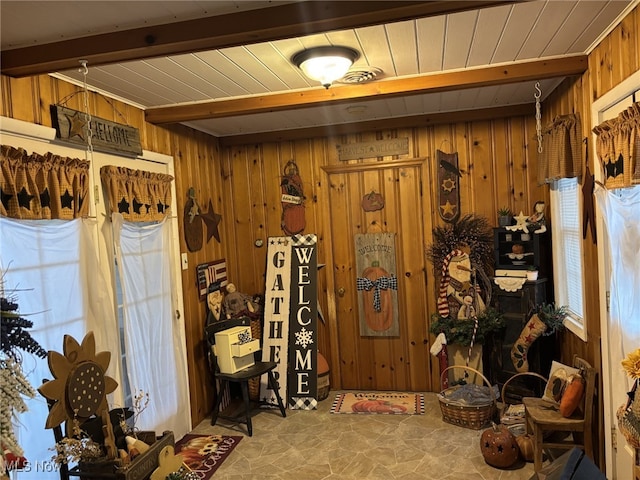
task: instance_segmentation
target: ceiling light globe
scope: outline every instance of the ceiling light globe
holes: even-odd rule
[[[352,49],[345,47],[315,47],[298,53],[293,57],[292,62],[298,66],[308,78],[318,81],[327,89],[335,81],[341,78],[346,74],[353,63],[359,56],[358,52]]]

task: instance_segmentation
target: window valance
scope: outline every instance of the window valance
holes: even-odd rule
[[[616,118],[608,120],[594,127],[592,131],[596,134],[596,152],[602,164],[604,183],[607,188],[620,188],[640,184],[640,102],[635,102],[632,106],[619,114]]]
[[[89,185],[89,161],[49,154],[42,155],[35,153],[29,154],[23,149],[0,145],[0,160],[1,172],[0,187],[1,193],[0,214],[10,218],[23,219],[63,219],[67,220],[87,216],[89,209],[88,197]]]
[[[103,166],[100,171],[101,180],[106,191],[111,213],[117,212],[122,214],[125,220],[135,222],[161,221],[164,217],[168,215],[171,203],[171,183],[174,178],[170,175],[164,174],[113,166]]]
[[[550,183],[556,179],[577,177],[581,175],[583,166],[582,143],[582,128],[579,114],[569,114],[557,117],[542,130],[543,140],[543,150],[539,157],[538,170],[538,184]]]

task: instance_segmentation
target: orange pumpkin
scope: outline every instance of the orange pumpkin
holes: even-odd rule
[[[363,305],[366,325],[373,331],[384,331],[390,328],[393,322],[393,307],[391,294],[390,290],[380,289],[380,312],[376,311],[374,307],[374,300],[375,288],[363,291]],[[362,278],[367,278],[373,282],[382,277],[390,277],[389,273],[383,268],[379,266],[378,262],[373,262],[372,266],[365,269],[362,274]]]
[[[532,462],[534,457],[534,440],[532,436],[528,434],[523,434],[516,437],[516,441],[518,445],[520,452],[521,456],[524,460],[528,462]]]
[[[505,425],[497,425],[492,422],[492,427],[484,431],[481,436],[480,443],[482,454],[487,464],[497,468],[507,468],[515,464],[519,456],[519,448],[515,437]]]
[[[581,401],[584,394],[584,379],[580,374],[576,374],[569,377],[569,378],[560,402],[559,411],[563,417],[568,418],[574,413]]]

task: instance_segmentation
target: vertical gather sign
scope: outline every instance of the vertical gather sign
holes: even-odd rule
[[[293,409],[313,409],[317,408],[317,260],[317,235],[295,235],[291,237],[269,237],[268,243],[264,321],[265,325],[262,352],[263,361],[272,361],[278,364],[274,372],[282,395],[287,399],[287,405]],[[268,385],[266,377],[262,376],[260,388],[260,399],[270,403],[276,403],[275,395]]]

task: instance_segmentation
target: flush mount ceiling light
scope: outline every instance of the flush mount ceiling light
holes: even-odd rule
[[[313,80],[319,81],[325,88],[329,88],[332,83],[345,75],[353,63],[358,59],[360,54],[355,50],[347,47],[337,46],[322,46],[308,49],[299,52],[293,56],[292,61],[295,65],[303,71],[306,76]]]

